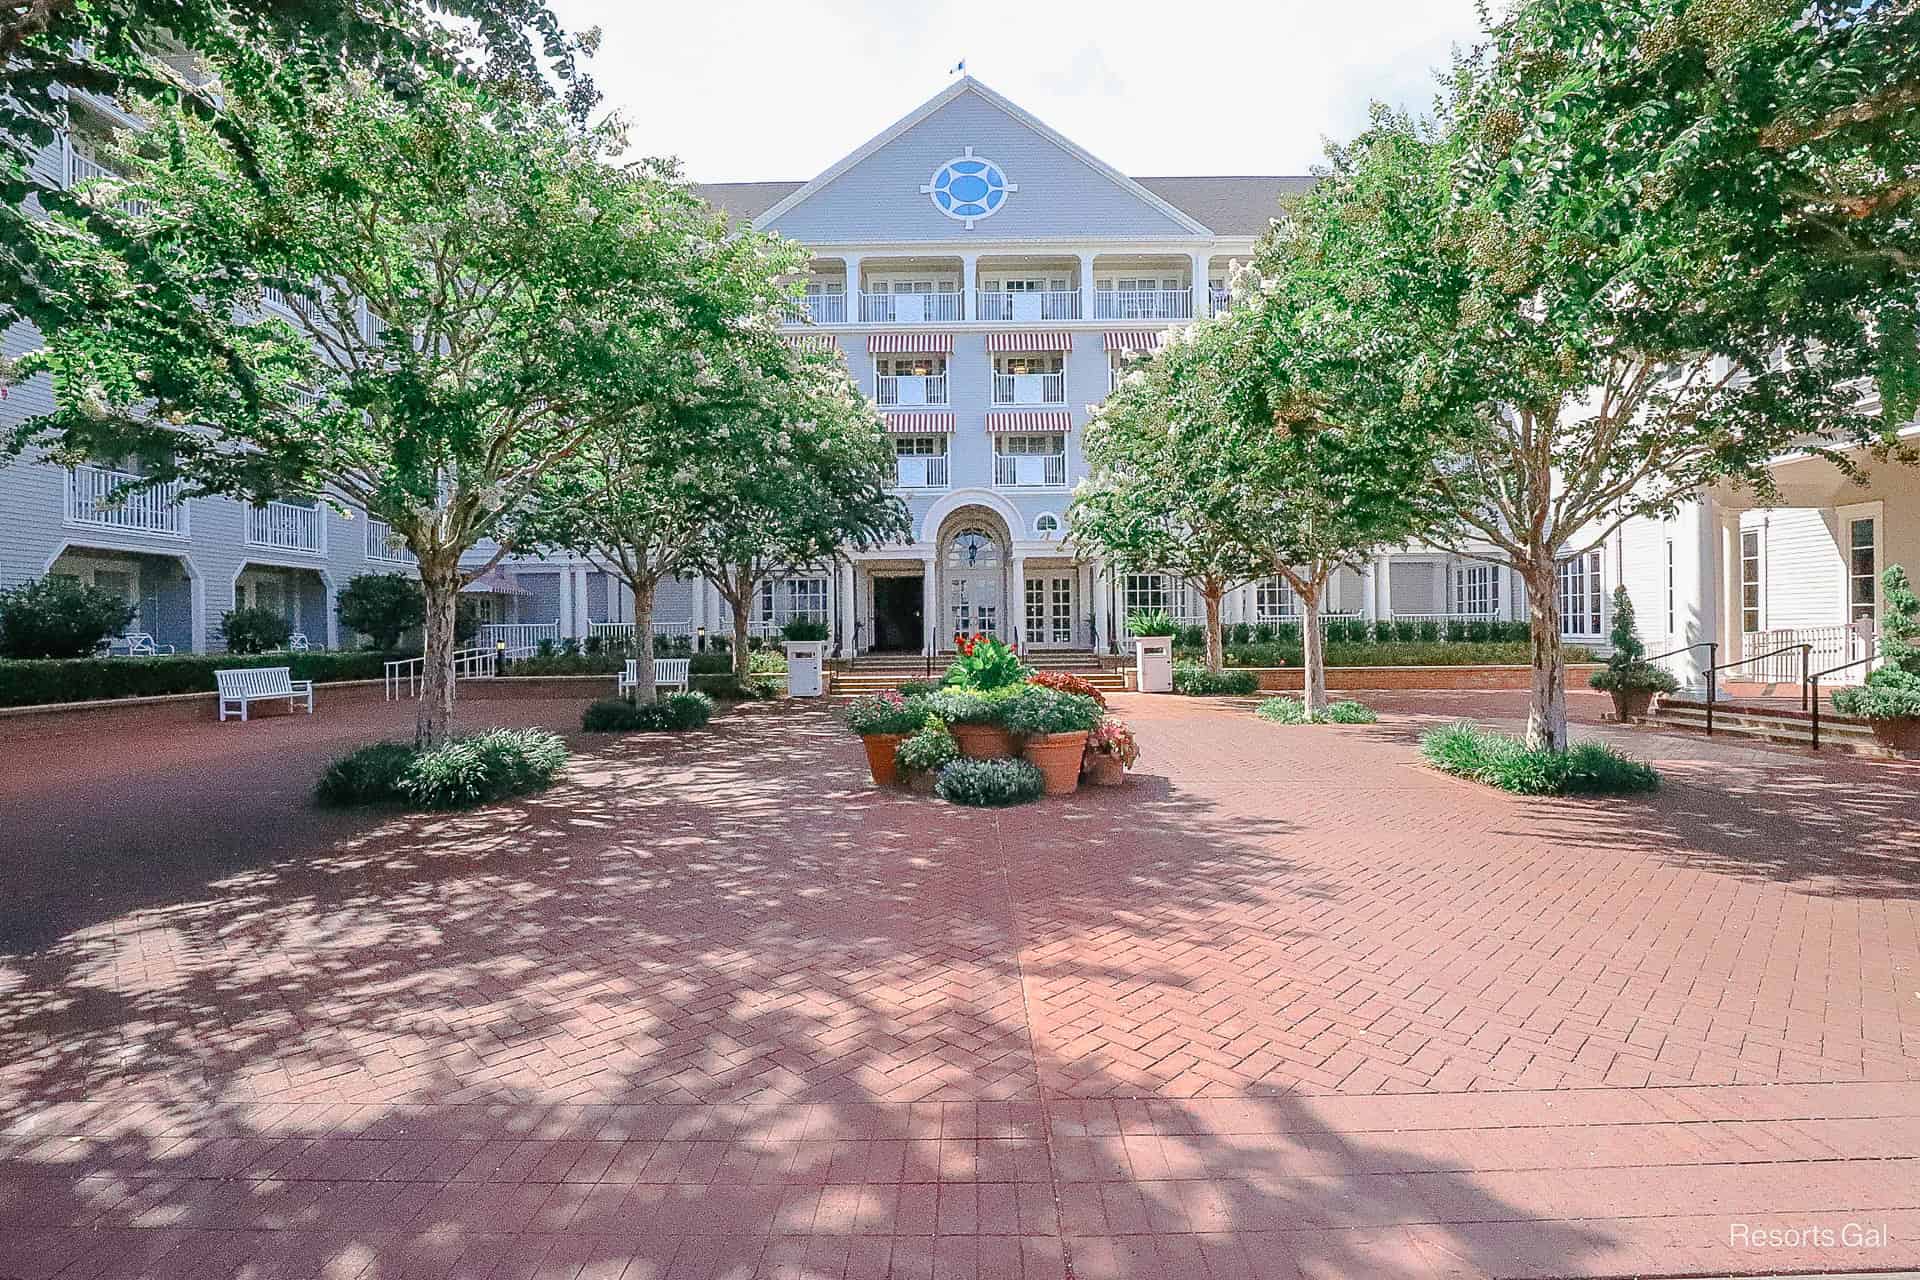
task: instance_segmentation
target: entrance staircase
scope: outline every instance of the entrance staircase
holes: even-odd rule
[[[905,680],[938,679],[951,660],[950,656],[935,657],[930,667],[924,655],[869,654],[859,657],[852,671],[828,671],[829,693],[836,696],[858,696],[892,689]],[[1086,680],[1104,693],[1121,692],[1125,686],[1121,670],[1104,667],[1098,655],[1089,650],[1030,651],[1022,660],[1037,670],[1065,671]]]
[[[1713,710],[1713,734],[1802,747],[1813,746],[1813,716],[1800,708],[1798,698],[1716,700]],[[1893,754],[1878,744],[1866,720],[1838,714],[1823,700],[1819,718],[1820,750],[1879,756]],[[1661,698],[1652,717],[1657,725],[1706,731],[1708,706],[1702,694],[1686,693]]]

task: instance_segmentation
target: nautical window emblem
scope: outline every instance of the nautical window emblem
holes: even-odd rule
[[[951,159],[936,168],[929,183],[919,188],[944,215],[964,222],[969,229],[977,219],[988,217],[1002,208],[1008,195],[1018,190],[1017,185],[1008,181],[1002,168],[996,163],[974,155],[970,145],[962,156]]]

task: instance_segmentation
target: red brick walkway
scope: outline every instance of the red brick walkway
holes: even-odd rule
[[[564,785],[532,801],[454,818],[318,814],[301,797],[322,759],[401,722],[380,705],[112,743],[93,733],[0,734],[0,826],[10,859],[0,929],[0,1276],[1162,1277],[1683,1275],[1920,1265],[1920,771],[1647,733],[1619,735],[1668,771],[1662,794],[1623,803],[1517,801],[1420,768],[1412,737],[1439,717],[1515,715],[1512,696],[1387,694],[1379,727],[1290,729],[1256,722],[1242,706],[1124,697],[1147,756],[1130,786],[995,815],[871,789],[856,746],[817,709],[753,707],[686,741],[586,739]],[[565,724],[574,706],[476,701],[476,719]]]

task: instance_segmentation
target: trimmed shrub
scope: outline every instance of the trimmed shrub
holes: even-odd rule
[[[1862,686],[1836,690],[1833,699],[1836,709],[1845,714],[1861,716],[1871,720],[1895,720],[1920,717],[1920,603],[1902,566],[1892,565],[1882,573],[1883,610],[1879,651],[1884,664],[1867,675]]]
[[[521,677],[576,676],[585,675],[612,675],[623,671],[625,659],[619,655],[603,654],[555,652],[537,652],[531,656],[515,659],[504,664],[500,674],[504,676]]]
[[[1227,695],[1246,696],[1258,691],[1258,678],[1252,671],[1227,669],[1217,673],[1212,672],[1200,663],[1183,661],[1174,663],[1173,686],[1176,693],[1197,696]]]
[[[569,753],[559,735],[539,729],[495,729],[449,741],[440,747],[417,754],[395,787],[412,806],[435,810],[467,808],[546,788],[565,765]]]
[[[1256,710],[1256,715],[1269,722],[1288,725],[1317,724],[1368,724],[1377,722],[1377,715],[1363,704],[1352,700],[1342,700],[1331,703],[1321,715],[1309,717],[1302,699],[1287,697],[1268,698]]]
[[[785,674],[788,670],[788,661],[783,651],[774,649],[753,650],[749,655],[748,673],[755,675],[764,675]]]
[[[229,652],[237,654],[258,654],[284,648],[292,634],[292,624],[281,614],[268,608],[247,607],[227,611],[222,615],[219,630]]]
[[[682,732],[704,726],[710,721],[714,707],[712,699],[700,692],[671,693],[655,702],[637,702],[622,698],[601,699],[590,704],[582,714],[582,729],[591,732]]]
[[[397,648],[401,635],[425,623],[425,597],[418,580],[399,573],[367,573],[352,577],[341,590],[338,599],[338,614],[342,624],[369,638],[376,649],[391,650]]]
[[[1014,734],[1047,735],[1091,730],[1101,722],[1102,705],[1091,698],[1038,685],[1029,685],[1022,693],[1008,701],[1001,723]]]
[[[318,683],[383,678],[385,661],[419,655],[361,651],[289,653],[263,656],[189,654],[131,658],[0,660],[0,706],[21,706],[214,691],[216,669],[289,666],[293,679]]]
[[[1920,677],[1897,667],[1884,667],[1869,674],[1863,685],[1836,689],[1832,700],[1836,710],[1843,714],[1859,716],[1871,720],[1894,720],[1908,718],[1920,718]]]
[[[825,641],[828,637],[828,624],[822,619],[805,617],[792,619],[782,626],[782,638],[786,641]]]
[[[1653,791],[1660,785],[1660,774],[1649,765],[1596,742],[1575,743],[1565,752],[1528,749],[1522,741],[1463,721],[1427,732],[1421,739],[1422,752],[1429,762],[1444,771],[1521,795],[1626,794]]]
[[[1225,628],[1227,643],[1242,644],[1250,643],[1253,638],[1253,625],[1243,622],[1237,622]]]
[[[941,681],[933,680],[910,680],[902,680],[897,686],[897,691],[905,698],[923,697],[936,692],[945,687]]]
[[[938,796],[955,804],[979,807],[1006,807],[1037,799],[1044,791],[1044,778],[1039,769],[1029,761],[1016,758],[988,760],[959,759],[945,765],[940,771],[935,789]]]
[[[716,700],[736,702],[768,700],[780,697],[783,687],[783,681],[775,676],[752,677],[744,681],[729,673],[724,675],[695,676],[691,679],[692,690]]]
[[[1679,687],[1678,681],[1668,670],[1645,660],[1645,646],[1637,636],[1634,607],[1626,587],[1617,587],[1612,595],[1614,621],[1610,636],[1612,650],[1605,669],[1590,676],[1589,687],[1603,691],[1644,691],[1670,693]]]
[[[47,659],[82,658],[92,654],[103,639],[123,632],[133,617],[134,609],[119,595],[66,578],[50,576],[0,592],[0,655],[14,659]]]
[[[323,806],[338,807],[397,802],[403,798],[398,785],[418,753],[412,744],[403,742],[380,742],[356,750],[329,763],[316,787],[314,800]]]
[[[1099,689],[1084,679],[1066,672],[1056,671],[1038,671],[1028,677],[1028,684],[1091,698],[1102,707],[1106,707],[1106,701]]]

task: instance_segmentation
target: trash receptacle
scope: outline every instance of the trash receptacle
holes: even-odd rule
[[[823,694],[822,672],[825,641],[786,641],[784,645],[788,665],[787,682],[789,697],[817,697]]]
[[[1136,637],[1136,687],[1141,693],[1167,693],[1172,691],[1172,637]]]

